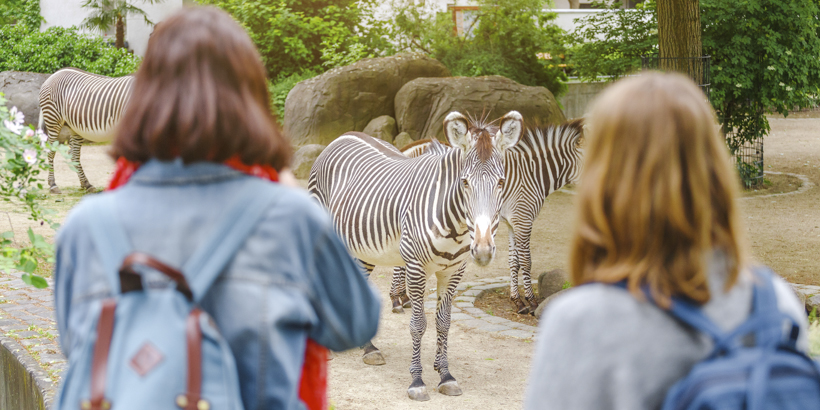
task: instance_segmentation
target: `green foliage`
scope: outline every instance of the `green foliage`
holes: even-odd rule
[[[557,57],[564,54],[563,41],[564,31],[552,23],[557,15],[542,10],[551,5],[549,0],[509,0],[502,2],[494,0],[476,0],[479,10],[475,11],[473,23],[464,28],[467,34],[454,36],[454,25],[450,12],[439,13],[431,6],[409,0],[397,0],[392,4],[396,13],[391,22],[389,36],[394,43],[393,51],[420,51],[431,55],[449,68],[454,76],[502,75],[523,84],[545,86],[558,96],[566,90],[566,76],[558,65]],[[540,60],[536,57],[540,53],[549,53],[554,60]]]
[[[284,76],[280,76],[277,80],[269,82],[269,92],[271,96],[273,110],[277,120],[281,122],[284,117],[284,109],[287,96],[291,89],[298,83],[302,81],[313,77],[318,74],[310,69],[302,72]]]
[[[332,67],[349,63],[364,57],[379,55],[387,43],[380,36],[381,25],[372,18],[376,0],[200,0],[200,3],[218,6],[229,13],[245,27],[260,53],[270,78],[282,79],[305,71],[320,72]]]
[[[0,3],[0,26],[18,24],[23,26],[30,30],[39,30],[40,24],[43,20],[40,14],[40,0],[5,0]]]
[[[85,0],[81,7],[90,9],[91,14],[83,20],[83,27],[102,32],[106,31],[112,26],[116,24],[118,20],[124,20],[127,16],[132,15],[142,16],[146,24],[150,25],[154,24],[143,10],[137,7],[127,0]],[[142,0],[143,3],[153,4],[165,0]]]
[[[43,32],[31,31],[20,25],[0,27],[0,71],[12,70],[45,73],[52,73],[62,68],[70,66],[98,74],[110,76],[121,76],[133,73],[140,63],[140,59],[125,50],[112,47],[99,37],[81,34],[76,27],[68,28],[52,27]]]
[[[576,19],[576,28],[569,37],[570,49],[570,62],[575,74],[583,81],[596,81],[600,75],[607,77],[608,82],[640,70],[641,66],[641,56],[656,53],[658,48],[656,5],[655,0],[648,0],[643,3],[637,4],[635,9],[622,9],[620,3],[599,6],[607,10]]]
[[[815,106],[820,84],[820,39],[818,35],[820,8],[815,0],[752,0],[741,2],[728,2],[716,0],[702,0],[703,53],[712,56],[712,102],[719,116],[725,119],[724,129],[736,131],[737,145],[768,134],[769,125],[762,112],[773,111],[787,116],[790,109]]]
[[[568,281],[565,281],[562,286],[562,290],[572,288],[572,284]]]
[[[45,134],[23,127],[23,115],[14,107],[10,110],[5,107],[5,100],[0,92],[0,150],[3,154],[0,164],[0,199],[22,206],[32,221],[38,221],[42,224],[48,224],[53,230],[60,226],[48,217],[55,211],[41,207],[39,200],[44,190],[43,181],[37,177],[48,172],[47,154],[50,149],[67,157],[67,147],[55,143],[47,143]],[[35,234],[31,228],[27,229],[28,245],[14,240],[14,231],[7,231],[0,234],[0,270],[16,269],[23,272],[22,278],[25,283],[40,288],[46,287],[47,283],[42,277],[34,273],[42,263],[52,263],[54,253],[53,246],[46,241],[42,235]]]

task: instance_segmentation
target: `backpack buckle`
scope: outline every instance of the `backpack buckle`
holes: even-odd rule
[[[111,410],[111,404],[107,399],[103,399],[98,403],[94,403],[90,400],[85,400],[81,401],[80,406],[81,410]]]
[[[207,400],[201,399],[196,400],[196,407],[189,407],[190,404],[192,404],[192,400],[189,400],[188,395],[184,394],[177,395],[176,402],[177,406],[182,409],[199,410],[210,410],[210,405]]]

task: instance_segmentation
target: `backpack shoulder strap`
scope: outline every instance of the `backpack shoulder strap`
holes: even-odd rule
[[[248,178],[244,185],[234,199],[221,220],[207,237],[204,244],[200,246],[184,265],[182,271],[189,283],[195,302],[200,302],[216,279],[221,273],[250,234],[257,225],[259,220],[275,199],[275,191],[264,187],[268,182],[258,178]]]
[[[674,297],[672,300],[671,306],[668,311],[671,315],[693,328],[708,335],[716,342],[722,340],[724,336],[723,331],[710,319],[704,314],[700,306],[683,299]]]
[[[107,278],[112,288],[111,293],[115,295],[120,293],[120,281],[118,272],[121,264],[132,248],[124,229],[116,214],[115,194],[110,193],[102,193],[90,200],[88,206],[93,210],[88,212],[93,216],[90,221],[89,226],[93,241],[97,250],[97,254],[100,258]]]

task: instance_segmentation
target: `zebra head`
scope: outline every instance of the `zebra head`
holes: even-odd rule
[[[486,266],[492,259],[496,249],[494,238],[499,222],[499,213],[502,203],[501,196],[505,181],[505,174],[503,162],[505,150],[515,146],[522,134],[523,124],[522,116],[516,111],[511,111],[499,120],[497,126],[479,121],[470,121],[459,112],[451,112],[444,120],[445,133],[451,145],[462,151],[462,159],[459,174],[460,180],[457,187],[460,191],[466,213],[466,220],[471,238],[470,252],[478,266]]]

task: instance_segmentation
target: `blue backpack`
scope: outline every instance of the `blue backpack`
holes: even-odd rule
[[[54,408],[58,410],[128,410],[161,409],[207,410],[214,409],[243,410],[236,367],[231,350],[208,315],[197,307],[200,301],[243,243],[273,200],[271,190],[261,189],[260,182],[248,180],[228,208],[223,219],[179,271],[143,253],[133,252],[125,232],[115,213],[114,195],[102,194],[90,203],[96,217],[90,227],[94,242],[113,290],[111,297],[102,301],[96,326],[96,337],[89,337],[80,354],[72,355]],[[162,273],[171,280],[156,288],[156,281],[144,283],[139,266]]]
[[[820,365],[795,348],[800,327],[793,319],[779,310],[773,286],[772,273],[767,269],[757,268],[755,272],[755,281],[752,312],[747,320],[729,334],[725,334],[703,314],[698,306],[681,299],[673,299],[670,314],[687,325],[710,336],[715,341],[715,348],[707,358],[695,365],[687,376],[675,384],[667,393],[662,410],[724,410],[735,409],[758,410],[767,409],[792,410],[820,409]],[[790,329],[784,336],[784,328]]]

